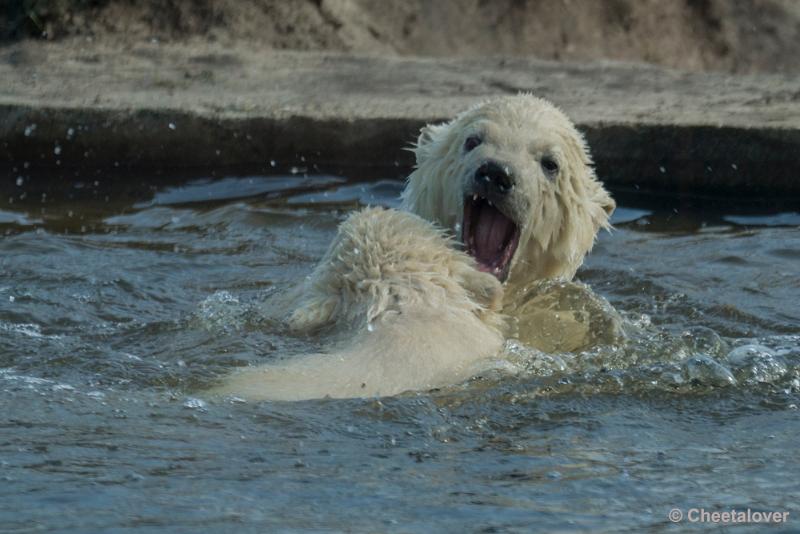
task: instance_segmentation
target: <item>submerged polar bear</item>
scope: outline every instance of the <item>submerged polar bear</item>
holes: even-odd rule
[[[585,142],[568,118],[550,103],[529,95],[494,99],[471,108],[448,123],[424,127],[415,149],[417,164],[403,193],[403,211],[371,209],[356,213],[346,220],[322,260],[307,280],[271,303],[288,316],[288,324],[296,333],[320,331],[330,336],[331,352],[302,356],[283,363],[252,368],[232,375],[217,392],[257,399],[295,400],[322,397],[355,397],[387,395],[454,384],[476,375],[504,346],[506,315],[514,315],[513,335],[541,350],[573,350],[599,338],[598,332],[614,332],[614,320],[598,330],[596,318],[609,318],[602,301],[574,283],[566,291],[537,293],[535,282],[553,278],[571,279],[616,205],[596,179]],[[577,294],[587,306],[576,312],[568,301]],[[453,238],[460,238],[464,253]]]
[[[340,227],[326,254],[306,281],[272,303],[288,312],[288,325],[296,333],[323,332],[333,347],[329,353],[300,356],[285,363],[251,368],[231,375],[215,393],[242,396],[249,399],[294,400],[327,397],[338,398],[394,395],[409,390],[431,389],[464,381],[481,370],[480,364],[498,353],[503,343],[503,318],[497,311],[502,299],[502,286],[492,275],[477,270],[473,259],[456,248],[454,243],[432,224],[408,212],[371,208],[352,214]]]

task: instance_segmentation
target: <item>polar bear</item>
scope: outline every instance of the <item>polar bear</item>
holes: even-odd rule
[[[610,229],[609,218],[616,204],[595,176],[586,141],[565,114],[545,100],[526,94],[491,99],[472,107],[446,123],[423,127],[415,147],[416,165],[402,194],[402,207],[450,230],[482,271],[491,273],[506,284],[503,312],[514,320],[514,336],[524,343],[547,352],[572,352],[598,344],[616,343],[624,337],[621,317],[608,303],[584,285],[571,281],[602,228]]]
[[[490,100],[469,109],[448,123],[424,127],[415,148],[417,164],[402,195],[402,211],[369,209],[355,213],[343,223],[329,249],[308,279],[272,302],[273,308],[288,312],[288,326],[296,332],[324,335],[333,350],[234,373],[216,392],[253,399],[296,400],[325,397],[365,397],[391,395],[410,390],[425,390],[461,382],[480,372],[500,352],[509,333],[529,345],[546,351],[568,351],[614,338],[619,323],[613,309],[584,286],[569,283],[541,284],[551,278],[571,279],[587,254],[600,228],[606,228],[615,203],[595,177],[586,143],[567,117],[554,106],[529,94]]]
[[[335,398],[389,396],[410,390],[427,390],[464,381],[481,370],[481,366],[502,349],[504,318],[498,311],[502,300],[502,286],[495,276],[477,269],[474,259],[457,249],[454,242],[433,224],[411,213],[379,208],[368,208],[352,215],[342,223],[326,254],[305,281],[272,302],[272,308],[287,311],[289,328],[295,333],[320,333],[333,348],[330,352],[296,357],[286,362],[246,369],[230,376],[214,393],[235,395],[253,400],[297,400],[328,397]]]
[[[556,278],[571,279],[591,248],[599,228],[609,228],[609,217],[615,207],[614,201],[596,178],[586,143],[567,116],[549,102],[528,94],[486,100],[462,113],[449,122],[423,127],[415,147],[416,164],[402,195],[402,207],[450,230],[459,237],[469,255],[475,258],[479,268],[514,286],[521,287],[531,281]]]

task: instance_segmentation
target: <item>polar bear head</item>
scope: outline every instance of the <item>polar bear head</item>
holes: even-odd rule
[[[454,232],[481,270],[490,272],[503,282],[507,279],[522,282],[555,277],[572,278],[593,244],[597,231],[609,225],[608,219],[615,207],[614,201],[596,178],[586,143],[571,121],[555,106],[537,97],[522,94],[486,101],[464,112],[448,123],[424,126],[415,147],[416,166],[403,193],[403,207]]]

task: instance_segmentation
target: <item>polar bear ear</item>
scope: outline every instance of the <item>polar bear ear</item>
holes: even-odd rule
[[[416,146],[419,147],[432,141],[432,134],[435,126],[429,124],[424,126],[420,130],[420,134],[417,140]]]
[[[440,124],[428,124],[420,129],[420,134],[415,145],[412,150],[415,153],[417,166],[421,165],[426,161],[439,145],[446,132],[449,123],[442,123]]]

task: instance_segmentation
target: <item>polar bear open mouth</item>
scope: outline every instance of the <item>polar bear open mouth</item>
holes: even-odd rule
[[[501,281],[505,280],[509,273],[510,264],[519,243],[520,235],[520,229],[509,217],[504,214],[490,201],[474,194],[464,199],[464,206],[462,230],[462,241],[468,254],[476,260],[479,270],[493,274]]]

